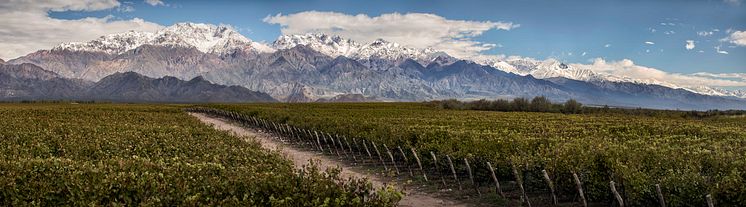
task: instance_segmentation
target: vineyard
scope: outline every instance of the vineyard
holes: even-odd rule
[[[450,188],[456,191],[485,197],[494,196],[518,200],[529,206],[564,204],[586,206],[746,206],[746,116],[717,116],[699,119],[641,116],[618,114],[571,114],[520,112],[496,112],[440,109],[419,103],[334,103],[330,104],[272,104],[204,105],[189,110],[225,117],[247,125],[266,129],[284,136],[301,147],[328,153],[354,162],[380,163],[379,167],[395,176],[407,176],[440,189]]]
[[[397,192],[376,191],[364,180],[342,179],[335,170],[321,172],[312,165],[297,171],[290,162],[276,153],[261,149],[258,143],[241,139],[224,132],[215,130],[182,111],[182,106],[150,105],[63,104],[0,104],[0,194],[0,206],[202,206],[206,205],[231,206],[385,206],[397,201]]]

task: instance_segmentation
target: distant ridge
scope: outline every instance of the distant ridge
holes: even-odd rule
[[[141,75],[134,72],[116,73],[106,77],[97,82],[93,82],[76,79],[64,78],[53,72],[45,70],[33,64],[26,63],[18,65],[6,64],[0,64],[0,100],[7,101],[34,100],[58,100],[62,99],[75,100],[89,100],[123,102],[156,102],[179,103],[230,102],[276,102],[269,94],[249,90],[239,86],[226,86],[211,83],[200,76],[188,81],[181,80],[174,77],[152,78]]]
[[[257,92],[238,86],[226,86],[211,83],[200,76],[188,81],[181,80],[177,78],[168,76],[160,78],[152,78],[144,76],[134,72],[126,72],[124,73],[116,73],[104,78],[92,86],[88,91],[88,98],[92,99],[125,102],[183,102],[188,103],[211,102],[276,102],[273,98],[265,93]]]
[[[359,94],[365,97],[373,97],[381,101],[423,101],[455,98],[465,100],[544,96],[555,101],[575,99],[586,104],[611,105],[638,108],[698,110],[719,109],[746,109],[746,91],[724,90],[704,86],[700,88],[684,88],[658,80],[641,80],[596,73],[585,65],[564,63],[554,59],[540,60],[517,57],[491,57],[459,59],[432,49],[418,49],[380,39],[366,43],[359,43],[342,37],[322,34],[283,35],[271,44],[254,42],[229,27],[189,23],[179,23],[154,33],[130,32],[108,35],[88,42],[66,43],[49,50],[42,50],[8,61],[13,64],[33,63],[69,79],[99,81],[113,74],[133,72],[149,77],[173,77],[183,80],[190,80],[197,77],[215,84],[241,86],[253,91],[260,91],[271,95],[273,99],[288,102],[307,102],[337,100],[339,95]],[[151,92],[143,90],[144,94],[130,95],[138,100],[157,98]],[[170,94],[185,99],[181,93]]]

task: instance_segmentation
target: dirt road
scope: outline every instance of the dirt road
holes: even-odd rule
[[[387,184],[387,179],[383,178],[378,175],[369,173],[365,170],[358,167],[349,166],[344,163],[331,159],[312,151],[299,150],[287,145],[276,139],[271,138],[271,135],[252,129],[238,126],[221,119],[212,117],[197,113],[188,113],[203,122],[217,129],[232,132],[239,136],[243,137],[252,138],[259,142],[264,148],[279,152],[294,163],[295,167],[300,167],[308,163],[310,159],[318,161],[320,169],[324,170],[331,167],[342,167],[341,175],[346,178],[350,177],[367,178],[372,183],[375,188],[379,188]],[[400,206],[424,206],[428,207],[443,206],[466,206],[465,204],[457,202],[441,199],[428,194],[411,190],[404,190],[406,195],[399,203]],[[395,186],[397,183],[390,183]]]

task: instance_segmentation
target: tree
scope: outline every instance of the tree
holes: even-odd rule
[[[582,113],[582,104],[573,99],[568,99],[564,104],[563,113],[571,113],[573,114]]]
[[[512,103],[514,112],[515,111],[528,111],[529,107],[530,104],[528,100],[524,98],[515,98]]]
[[[533,98],[530,105],[530,109],[531,111],[540,112],[548,112],[552,108],[552,104],[546,97],[542,96],[538,96],[534,98]]]

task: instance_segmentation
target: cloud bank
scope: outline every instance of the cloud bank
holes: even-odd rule
[[[114,0],[44,0],[37,1],[15,0],[0,1],[0,49],[0,59],[12,59],[42,49],[47,49],[64,42],[87,41],[106,34],[123,32],[131,30],[154,32],[163,26],[137,18],[126,20],[116,20],[111,16],[101,18],[89,17],[74,20],[56,19],[49,16],[47,12],[78,11],[98,11],[118,8],[123,5]]]
[[[481,35],[485,32],[491,30],[510,30],[521,26],[510,22],[476,21],[456,20],[450,20],[437,15],[424,13],[390,13],[372,17],[364,14],[350,15],[342,13],[331,12],[307,11],[287,15],[279,14],[272,16],[268,16],[262,20],[267,23],[280,25],[282,34],[322,33],[338,35],[361,42],[370,42],[380,38],[407,46],[422,48],[431,48],[445,52],[455,57],[463,58],[475,56],[481,52],[495,47],[495,44],[487,44],[473,40],[473,38]]]
[[[631,60],[625,59],[618,61],[607,61],[601,58],[595,58],[592,64],[587,65],[579,64],[573,64],[573,66],[584,68],[600,74],[610,75],[620,77],[634,79],[653,84],[659,84],[671,87],[665,83],[675,84],[672,86],[687,87],[707,86],[716,87],[742,87],[746,86],[746,73],[725,73],[721,74],[707,73],[702,72],[691,74],[671,73],[654,68],[637,65]]]

